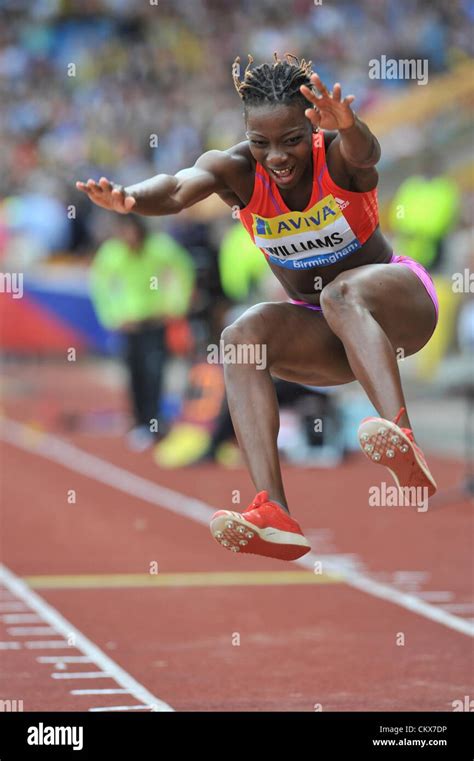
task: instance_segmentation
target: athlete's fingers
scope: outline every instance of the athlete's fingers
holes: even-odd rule
[[[91,195],[99,195],[103,193],[102,189],[94,180],[90,179],[89,179],[86,184],[87,189],[93,194]]]
[[[76,184],[76,188],[80,191],[86,194],[89,199],[90,200],[94,202],[98,199],[98,194],[93,192],[93,190],[86,184],[82,182],[77,182]]]
[[[301,85],[300,90],[302,93],[307,99],[307,100],[316,105],[320,99],[309,87],[305,85]]]
[[[315,108],[311,109],[306,109],[305,112],[306,117],[307,117],[312,124],[313,126],[318,127],[320,126],[321,116],[319,109]]]
[[[343,101],[344,104],[349,105],[354,101],[356,96],[351,94],[351,95],[346,96]]]
[[[89,179],[86,183],[79,181],[76,182],[76,188],[81,191],[91,196],[93,195],[96,189],[94,181]]]
[[[313,73],[310,78],[311,83],[315,85],[318,90],[323,96],[328,97],[332,97],[329,91],[322,81],[317,73]]]
[[[132,196],[126,196],[126,197],[124,201],[124,206],[126,210],[126,211],[130,211],[135,207],[136,203],[136,199]]]
[[[126,198],[125,193],[123,186],[117,186],[119,187],[114,187],[111,194],[113,203],[115,208],[122,211],[126,208],[125,203]]]
[[[123,203],[124,198],[124,194],[122,189],[120,188],[114,187],[111,192],[112,198],[115,201],[119,201],[117,202]]]
[[[101,177],[99,181],[99,185],[103,191],[111,191],[113,187],[112,183],[105,178],[106,177]]]
[[[115,186],[109,181],[105,177],[101,177],[98,184],[90,178],[86,183],[79,181],[76,182],[76,188],[81,191],[87,194],[90,200],[93,201],[106,208],[113,209],[121,213],[127,213],[133,210],[136,205],[136,199],[132,196],[126,195],[125,190],[123,186]],[[111,196],[106,196],[108,192]]]
[[[340,102],[342,93],[341,87],[340,83],[335,83],[333,90],[333,99],[338,102]]]

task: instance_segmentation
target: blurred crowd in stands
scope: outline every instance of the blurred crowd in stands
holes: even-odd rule
[[[0,88],[2,104],[0,119],[0,183],[3,205],[0,247],[5,246],[5,225],[25,235],[25,263],[55,252],[87,253],[110,233],[103,216],[74,190],[74,180],[103,175],[127,185],[158,173],[173,173],[190,164],[206,149],[227,147],[244,138],[241,105],[232,83],[231,68],[235,56],[240,54],[243,64],[249,51],[257,64],[271,59],[273,51],[293,53],[311,60],[325,81],[341,80],[345,92],[356,92],[358,110],[380,98],[385,91],[408,86],[404,80],[373,80],[368,77],[368,56],[428,58],[431,75],[444,71],[469,53],[470,38],[469,23],[474,16],[471,0],[365,0],[316,3],[311,0],[237,0],[41,0],[0,0],[0,6],[5,22],[0,29]],[[64,211],[75,204],[75,219]],[[194,229],[185,237],[195,239]]]

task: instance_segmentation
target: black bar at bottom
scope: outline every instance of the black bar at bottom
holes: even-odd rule
[[[254,757],[257,742],[267,757],[272,751],[282,755],[283,745],[293,747],[295,753],[312,751],[313,758],[325,759],[336,753],[338,758],[447,759],[457,761],[474,761],[473,715],[469,712],[431,713],[332,713],[258,712],[252,713],[170,712],[124,713],[120,712],[88,713],[69,712],[53,713],[0,713],[0,761],[19,761],[36,758],[72,758],[97,759],[126,758],[143,761],[176,755],[213,752],[224,758],[229,750]]]

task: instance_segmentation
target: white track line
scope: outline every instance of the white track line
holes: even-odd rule
[[[35,454],[120,491],[186,518],[190,518],[207,527],[211,514],[217,510],[208,504],[152,482],[94,455],[88,453],[70,443],[50,434],[34,433],[25,425],[10,420],[4,422],[0,435],[3,440],[25,451]],[[326,571],[333,571],[342,576],[346,584],[367,594],[394,604],[460,633],[474,637],[474,626],[466,620],[442,610],[413,594],[404,593],[395,587],[375,580],[363,573],[343,567],[328,558],[324,563]],[[313,571],[315,562],[320,562],[320,557],[313,552],[294,562]]]
[[[20,642],[10,641],[12,642],[0,642],[0,650],[15,649],[21,649],[22,645]]]
[[[37,623],[41,622],[41,618],[38,615],[29,613],[16,613],[12,614],[4,614],[0,615],[0,619],[5,623],[11,624],[26,623]]]
[[[69,649],[71,646],[67,640],[39,640],[35,641],[27,641],[24,643],[27,649],[55,649],[59,648],[64,649]]]
[[[47,622],[53,626],[58,633],[66,638],[74,636],[75,647],[91,658],[96,665],[111,676],[120,686],[127,689],[134,698],[157,711],[173,711],[169,705],[155,696],[116,663],[97,646],[77,629],[54,608],[26,585],[22,580],[0,563],[0,581],[9,588],[11,592],[26,603],[31,609],[35,611]]]
[[[443,625],[458,632],[474,638],[474,626],[463,619],[447,612],[423,600],[415,595],[402,592],[397,589],[373,580],[361,573],[353,572],[349,578],[344,578],[344,582],[355,588],[379,598],[398,605],[412,612]],[[299,563],[313,569],[314,563],[311,552],[306,556],[299,559]],[[325,571],[336,570],[326,565]]]
[[[453,599],[454,595],[453,592],[447,591],[420,591],[416,594],[426,601],[436,602],[438,603],[442,602],[446,602]]]
[[[10,627],[6,630],[9,635],[14,636],[20,636],[43,635],[53,635],[57,633],[56,629],[48,626],[46,627],[39,626],[37,627]]]
[[[100,695],[123,694],[130,694],[128,690],[124,689],[116,688],[118,689],[80,689],[70,690],[70,694],[77,695]]]
[[[138,710],[149,709],[149,705],[135,705],[133,706],[114,706],[102,707],[88,708],[89,712],[98,712],[119,711],[123,711]]]
[[[53,672],[50,674],[51,678],[56,679],[99,679],[97,678],[113,679],[113,675],[110,673],[99,671],[91,672],[87,672],[70,672],[66,673],[62,672]]]
[[[42,663],[91,663],[93,662],[91,658],[87,656],[68,656],[55,655],[51,656],[40,656],[36,658],[37,662]]]
[[[464,613],[468,614],[474,612],[474,602],[467,602],[463,603],[454,603],[444,604],[443,607],[446,610],[453,613]]]

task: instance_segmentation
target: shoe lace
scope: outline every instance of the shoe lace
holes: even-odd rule
[[[412,441],[414,441],[414,436],[413,432],[411,428],[400,427],[400,430]],[[397,425],[402,415],[406,412],[406,408],[405,407],[401,407],[398,413],[394,419],[393,418],[393,422]]]
[[[266,491],[262,491],[257,494],[252,503],[252,507],[258,507],[262,504],[268,501],[268,492]]]
[[[246,512],[258,507],[269,500],[268,491],[262,491],[257,494],[248,508],[243,512]]]

